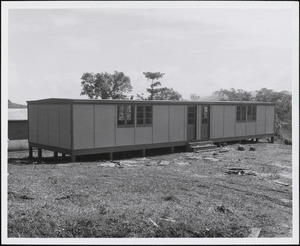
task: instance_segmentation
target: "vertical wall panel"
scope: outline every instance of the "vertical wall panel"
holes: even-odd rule
[[[197,105],[197,125],[196,129],[197,135],[196,134],[197,138],[197,139],[201,139],[201,105]]]
[[[134,127],[117,127],[116,132],[116,136],[117,146],[134,145]]]
[[[37,105],[31,104],[29,104],[28,107],[28,112],[29,130],[29,142],[36,143],[38,143],[38,120],[37,109]]]
[[[115,116],[115,105],[111,105],[107,104],[108,105],[95,105],[95,146],[96,148],[101,147],[110,147],[115,145],[115,121],[116,117]]]
[[[256,134],[264,134],[266,131],[266,127],[265,129],[266,124],[265,113],[266,109],[264,105],[259,105],[261,106],[257,106],[257,110],[256,127]]]
[[[246,135],[255,135],[256,133],[256,122],[247,122],[246,129]]]
[[[219,138],[223,137],[223,132],[224,110],[224,106],[222,105],[212,105],[210,108],[210,120],[211,134],[210,138]]]
[[[95,137],[94,130],[94,105],[92,104],[74,104],[73,107],[73,128],[74,134],[73,132],[74,149],[83,149],[94,148],[94,135]]]
[[[224,120],[224,137],[233,137],[235,136],[235,132],[236,116],[236,106],[229,105],[225,105],[224,108],[224,115],[225,113]]]
[[[71,111],[71,105],[60,105],[60,117],[59,115],[60,123],[60,128],[59,133],[60,131],[60,137],[59,141],[60,143],[60,147],[68,149],[71,149],[71,114],[70,109]]]
[[[236,123],[236,136],[245,136],[246,134],[246,123]]]
[[[136,127],[135,132],[135,144],[151,144],[152,142],[152,127]]]
[[[274,133],[274,110],[275,110],[274,106],[266,106],[266,133]]]
[[[169,106],[163,105],[153,105],[153,142],[156,143],[164,142],[168,142],[169,122]]]
[[[185,122],[184,105],[171,105],[170,108],[170,141],[182,141],[186,140],[185,137]]]
[[[48,113],[49,119],[48,117],[49,126],[48,124],[49,136],[49,145],[52,146],[59,147],[59,119],[60,115],[59,110],[59,105],[48,105]]]
[[[48,145],[48,105],[38,105],[38,143],[41,144]]]

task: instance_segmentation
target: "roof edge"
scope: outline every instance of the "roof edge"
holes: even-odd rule
[[[275,105],[275,103],[269,102],[247,101],[201,101],[179,100],[127,100],[123,100],[101,99],[78,99],[56,98],[49,98],[47,99],[35,100],[27,101],[27,104],[150,104],[157,105],[161,104],[166,105],[195,105],[199,104],[214,105],[230,105],[247,104],[268,105]]]

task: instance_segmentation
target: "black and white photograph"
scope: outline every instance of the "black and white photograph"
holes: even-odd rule
[[[183,245],[299,244],[299,1],[57,1],[1,1],[1,243],[6,244],[143,245]]]

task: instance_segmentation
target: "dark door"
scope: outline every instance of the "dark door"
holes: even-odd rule
[[[209,106],[205,105],[205,107],[203,104],[201,112],[201,139],[208,139],[210,137],[209,134],[210,128],[209,130],[210,121],[209,123],[210,114],[210,110]]]
[[[187,121],[187,138],[188,140],[192,140],[196,139],[196,106],[188,106]]]

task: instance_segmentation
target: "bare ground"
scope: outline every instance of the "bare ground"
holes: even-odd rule
[[[102,157],[94,157],[93,161],[84,159],[76,163],[70,163],[68,158],[54,162],[51,157],[45,158],[41,164],[36,159],[27,160],[28,152],[8,152],[8,237],[15,237],[247,237],[253,228],[262,228],[258,237],[292,237],[292,146],[262,142],[256,144],[248,142],[242,145],[246,150],[237,151],[238,144],[229,145],[220,150],[198,153],[180,153],[125,159],[112,163],[107,160],[101,161]],[[44,156],[52,156],[52,152],[44,152]],[[249,150],[252,145],[256,151]]]

